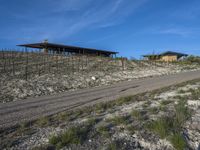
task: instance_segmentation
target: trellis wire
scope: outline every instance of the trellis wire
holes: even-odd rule
[[[61,74],[65,73],[67,74],[71,73],[73,74],[76,72],[82,72],[82,73],[90,71],[102,71],[105,66],[109,69],[114,69],[118,70],[120,69],[124,70],[124,60],[121,61],[123,61],[123,65],[118,65],[116,62],[115,58],[107,58],[100,56],[92,56],[87,54],[83,55],[80,54],[74,55],[67,53],[44,53],[40,51],[29,51],[28,49],[18,50],[14,50],[2,49],[0,52],[0,73],[3,75],[11,76],[12,77],[21,78],[26,80],[30,79],[33,75],[37,75],[40,76],[44,74],[52,73],[57,74]]]

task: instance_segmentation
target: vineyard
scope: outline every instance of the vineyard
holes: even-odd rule
[[[32,76],[36,75],[40,76],[46,74],[72,74],[76,72],[80,72],[101,71],[117,71],[121,70],[132,69],[136,66],[143,67],[148,67],[149,65],[154,66],[163,66],[167,63],[156,62],[158,63],[153,62],[149,62],[133,60],[131,65],[126,59],[122,58],[117,59],[113,58],[82,55],[74,55],[54,54],[50,54],[39,52],[12,51],[0,51],[0,71],[1,75],[5,75],[9,77],[19,78],[22,79],[27,79],[25,80],[31,79]]]
[[[111,69],[116,68],[115,66],[116,64],[113,59],[88,56],[80,55],[73,56],[73,55],[69,56],[61,54],[47,54],[39,52],[26,52],[20,51],[22,52],[10,51],[1,51],[0,54],[0,71],[2,75],[10,76],[14,76],[16,78],[26,79],[27,80],[31,78],[31,76],[36,75],[40,76],[44,74],[50,74],[48,73],[59,74],[63,74],[61,73],[70,74],[76,72],[83,72],[93,70]],[[102,66],[105,66],[105,63],[107,67],[103,68]]]

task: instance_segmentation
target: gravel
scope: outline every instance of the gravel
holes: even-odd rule
[[[94,137],[90,136],[83,144],[76,145],[72,144],[67,147],[64,147],[63,150],[86,150],[84,149],[93,150],[95,149],[100,150],[107,150],[111,144],[117,146],[118,149],[127,150],[134,150],[153,149],[157,150],[162,149],[169,150],[173,150],[173,147],[170,142],[166,139],[161,139],[157,136],[148,131],[143,128],[139,130],[135,130],[134,134],[129,132],[130,131],[125,130],[123,125],[118,125],[111,128],[112,136],[109,138],[103,138],[98,135]],[[17,149],[24,150],[31,149],[34,147],[48,143],[48,138],[52,135],[58,135],[66,130],[66,127],[81,125],[85,122],[87,122],[89,116],[78,118],[76,120],[68,122],[64,122],[61,126],[61,124],[56,127],[39,128],[36,133],[30,136],[10,149],[15,150],[19,150]],[[188,120],[184,126],[184,135],[190,148],[195,150],[200,147],[200,127],[200,100],[188,100],[188,107],[194,111],[190,120]],[[143,106],[148,100],[144,99],[141,101],[135,101],[128,104],[123,104],[120,106],[116,106],[112,108],[112,111],[106,110],[99,115],[102,121],[98,123],[95,127],[101,126],[101,125],[105,124],[105,120],[117,116],[124,116],[131,113],[132,110],[144,110]],[[196,89],[200,89],[200,82],[198,82],[194,84],[189,84],[183,87],[178,88],[169,90],[156,95],[151,99],[151,103],[149,105],[146,109],[150,109],[152,107],[159,107],[161,102],[170,99],[175,96],[179,96],[183,93],[178,92],[183,89],[187,94],[191,88]],[[178,99],[173,99],[175,102],[168,104],[168,111],[173,107],[177,100]],[[154,114],[157,118],[167,114],[159,113]],[[153,118],[151,113],[147,113],[147,115],[150,120]],[[135,120],[134,122],[140,126],[141,122],[140,123]],[[93,136],[93,130],[91,134]]]
[[[127,66],[126,70],[120,70],[116,71],[111,70],[101,71],[79,72],[75,72],[74,74],[67,74],[64,72],[59,75],[51,74],[47,74],[40,76],[36,75],[32,75],[31,79],[27,81],[22,79],[20,79],[13,77],[12,78],[4,75],[0,78],[0,103],[4,103],[21,100],[30,97],[36,97],[44,95],[50,95],[61,92],[94,87],[105,85],[110,85],[119,82],[127,80],[131,80],[135,79],[155,76],[159,76],[169,74],[180,73],[178,72],[196,70],[200,68],[197,66],[188,66],[185,70],[186,66],[180,65],[171,64],[167,65],[165,64],[161,64],[156,66],[152,66],[148,64],[145,65],[148,67],[140,67],[137,63],[132,62]]]

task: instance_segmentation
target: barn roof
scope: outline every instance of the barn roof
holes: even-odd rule
[[[41,43],[36,43],[28,44],[16,45],[19,46],[33,48],[43,49],[44,48],[49,48],[55,50],[61,50],[59,51],[66,50],[64,51],[79,53],[81,50],[81,52],[83,51],[87,53],[87,52],[90,53],[96,53],[111,54],[117,54],[118,52],[111,51],[107,50],[101,50],[97,49],[89,48],[80,47],[67,45],[58,44],[52,43],[45,42]]]
[[[170,51],[166,51],[166,52],[159,54],[163,56],[167,55],[171,55],[184,56],[188,56],[188,54],[181,53]]]
[[[188,56],[188,54],[180,53],[171,51],[167,51],[159,54],[157,54],[143,55],[143,57],[147,57],[158,56],[162,56],[171,55],[175,55],[179,57],[186,56]]]

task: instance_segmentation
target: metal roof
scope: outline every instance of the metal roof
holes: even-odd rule
[[[163,56],[164,55],[173,55],[184,56],[188,56],[188,54],[181,53],[170,51],[166,51],[166,52],[159,54]]]
[[[155,56],[159,56],[172,55],[176,55],[180,57],[184,56],[188,56],[188,54],[180,53],[171,51],[167,51],[159,54],[157,54],[143,55],[143,57],[148,57]]]
[[[64,50],[70,52],[75,52],[77,53],[81,51],[92,53],[97,53],[95,52],[110,54],[117,54],[118,52],[111,51],[107,50],[102,50],[89,48],[85,48],[81,47],[73,46],[58,44],[52,43],[45,42],[41,43],[36,43],[28,44],[16,45],[19,46],[33,48],[43,49],[44,48],[51,48],[55,50],[62,50],[60,51]]]

